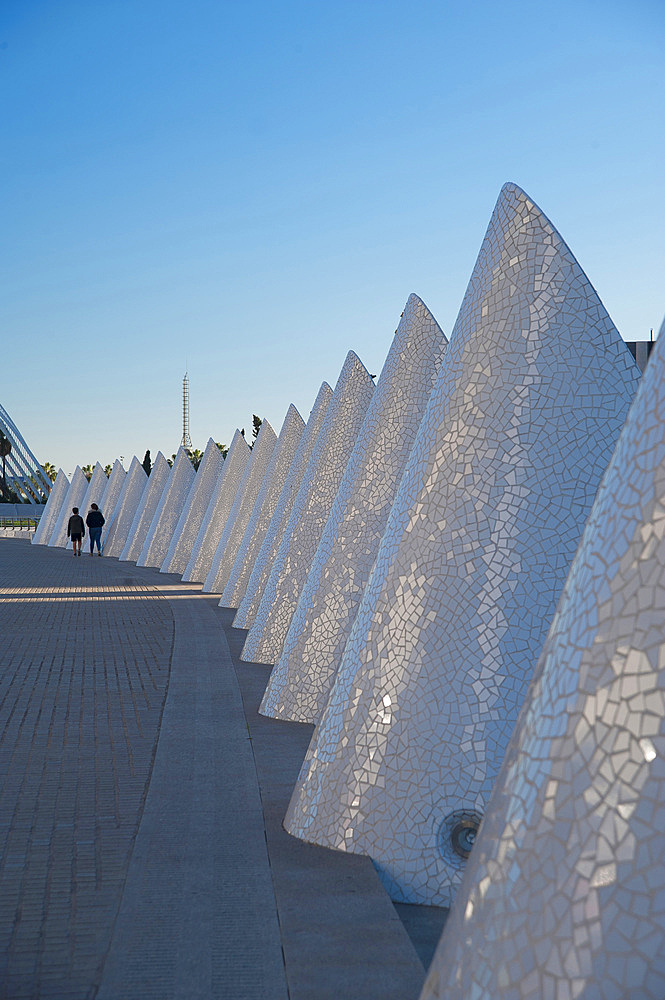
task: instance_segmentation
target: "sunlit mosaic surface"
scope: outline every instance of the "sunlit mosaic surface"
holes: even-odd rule
[[[119,557],[123,561],[136,561],[140,554],[154,516],[170,475],[170,468],[166,459],[160,450],[153,463],[151,471],[128,533],[127,540]]]
[[[448,343],[431,313],[417,295],[410,295],[344,475],[285,640],[283,652],[273,670],[259,711],[266,716],[315,723],[323,710],[374,562],[399,483]]]
[[[192,484],[160,571],[182,575],[192,554],[192,550],[223,467],[224,460],[214,440],[210,438]]]
[[[147,477],[142,465],[136,456],[132,460],[124,482],[123,487],[110,523],[107,521],[104,536],[104,554],[108,556],[119,556],[126,542],[129,531],[145,488],[147,483]]]
[[[62,547],[67,545],[67,525],[73,507],[79,507],[82,511],[82,502],[86,494],[89,484],[79,465],[77,466],[72,477],[67,495],[63,504],[55,527],[52,532],[48,543],[50,547]]]
[[[240,431],[236,430],[222,469],[195,542],[191,556],[183,575],[183,581],[203,583],[210,569],[220,538],[232,509],[250,457],[251,452]]]
[[[69,490],[70,484],[65,473],[61,468],[58,472],[47,502],[32,540],[32,544],[39,544],[48,545],[52,533],[56,525]]]
[[[423,998],[479,998],[584,997],[608,1000],[663,1000],[665,988],[665,344],[659,343],[649,362],[643,382],[596,501],[536,671],[536,679],[510,745],[460,892],[427,980]]]
[[[307,756],[286,819],[287,830],[310,841],[370,855],[394,899],[448,905],[466,863],[450,846],[460,812],[482,816],[592,502],[638,384],[639,372],[588,280],[554,228],[520,189],[508,184],[501,192],[454,329],[441,373],[419,430],[331,695]]]
[[[195,475],[195,471],[185,449],[181,446],[178,451],[166,485],[161,497],[137,562],[138,566],[161,567]]]
[[[233,506],[219,541],[210,569],[203,586],[203,591],[221,594],[227,582],[246,529],[266,475],[277,440],[277,435],[268,421],[263,420]]]
[[[111,473],[108,478],[105,490],[98,505],[105,518],[105,524],[103,530],[103,542],[108,536],[108,530],[110,522],[112,521],[116,506],[123,488],[127,473],[119,460],[116,458]]]
[[[227,583],[221,598],[220,605],[227,607],[237,607],[243,597],[255,562],[269,526],[305,426],[304,422],[296,407],[292,403],[288,410],[253,510],[246,528]]]
[[[306,471],[254,622],[245,641],[242,658],[248,661],[274,663],[280,656],[287,631],[351,453],[375,388],[371,377],[355,353],[350,350],[343,366],[321,431]]]

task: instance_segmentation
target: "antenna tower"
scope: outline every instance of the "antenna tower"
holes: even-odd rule
[[[181,446],[191,451],[192,445],[190,434],[189,403],[189,382],[188,373],[186,372],[183,378],[183,434],[181,442]]]

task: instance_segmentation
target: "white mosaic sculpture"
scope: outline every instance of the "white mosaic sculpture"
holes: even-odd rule
[[[244,661],[274,663],[280,656],[287,631],[341,481],[347,462],[352,451],[375,387],[371,377],[356,354],[350,350],[343,366],[321,430],[307,468],[255,619],[246,638],[241,657]]]
[[[285,822],[288,831],[314,843],[370,855],[392,897],[402,901],[449,905],[465,863],[450,844],[462,816],[471,824],[483,813],[590,508],[639,381],[639,371],[582,270],[552,225],[520,188],[506,184],[497,203],[451,338],[446,358],[419,431],[331,695],[307,755]]]
[[[46,504],[32,540],[32,544],[48,545],[50,537],[56,525],[69,490],[70,484],[65,472],[60,468],[53,484]]]
[[[79,512],[85,523],[87,515],[90,511],[90,506],[92,502],[97,503],[101,510],[101,501],[107,486],[108,480],[104,468],[98,461],[95,466],[85,494],[79,506]],[[88,536],[88,530],[86,525],[86,539]]]
[[[224,464],[221,452],[214,440],[210,438],[192,484],[166,555],[161,567],[162,572],[182,575],[192,554],[193,547]]]
[[[203,583],[209,573],[218,544],[233,506],[250,458],[251,452],[241,432],[236,429],[234,436],[194,545],[192,554],[182,577],[183,581]]]
[[[274,429],[267,420],[263,420],[258,436],[255,442],[232,508],[219,540],[211,565],[203,586],[204,592],[221,594],[228,580],[246,528],[267,472],[277,439]]]
[[[171,470],[165,457],[160,451],[153,462],[150,475],[148,479],[128,533],[126,542],[119,557],[121,561],[136,561],[140,555],[155,513],[168,482]]]
[[[333,389],[324,381],[319,390],[290,468],[265,537],[254,564],[245,593],[233,622],[235,628],[248,628],[254,622],[263,593],[289,521],[291,511],[299,490],[316,441],[324,423],[327,410],[333,395]]]
[[[186,450],[181,446],[178,451],[166,485],[161,497],[137,562],[137,566],[160,567],[164,559],[196,473]]]
[[[104,555],[119,557],[127,540],[130,529],[148,480],[143,466],[136,456],[132,460],[124,481],[118,501],[112,514],[105,527],[104,540]]]
[[[665,344],[657,344],[593,508],[542,653],[528,699],[512,739],[457,898],[422,994],[424,998],[515,1000],[550,997],[663,1000],[665,988]]]
[[[102,547],[104,547],[108,536],[108,532],[109,522],[112,520],[118,500],[122,491],[126,477],[126,472],[120,461],[116,458],[111,472],[108,478],[104,492],[98,504],[100,510],[105,518],[105,523],[102,536]]]
[[[89,484],[80,466],[77,466],[72,477],[67,495],[61,509],[59,516],[48,543],[49,547],[66,547],[69,541],[66,533],[69,517],[71,516],[73,507],[78,507],[81,514],[83,516],[82,502],[86,494]]]
[[[274,718],[312,723],[317,722],[326,702],[378,550],[395,495],[448,343],[433,316],[417,295],[410,295],[346,470],[285,640],[283,652],[272,672],[259,712]]]
[[[295,406],[291,404],[288,410],[272,454],[271,458],[227,583],[222,595],[220,605],[231,608],[237,608],[245,592],[257,557],[265,537],[305,427],[305,423]]]

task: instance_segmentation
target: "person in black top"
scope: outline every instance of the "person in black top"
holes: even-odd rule
[[[90,554],[94,556],[94,544],[96,543],[99,556],[101,556],[101,550],[100,543],[102,528],[105,522],[104,518],[96,503],[92,503],[91,508],[86,518],[86,523],[89,529],[90,545]]]
[[[67,533],[68,538],[71,538],[75,557],[81,555],[81,542],[82,538],[85,534],[85,529],[83,520],[79,513],[78,507],[74,507],[68,522]]]

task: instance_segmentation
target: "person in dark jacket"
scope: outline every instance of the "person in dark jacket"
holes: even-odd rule
[[[96,503],[92,503],[91,508],[86,518],[86,523],[89,529],[90,545],[90,554],[94,556],[94,545],[96,543],[99,556],[102,556],[100,543],[102,528],[105,522],[103,515]]]
[[[74,507],[68,522],[67,535],[71,540],[73,545],[73,550],[75,557],[81,555],[81,542],[82,538],[85,534],[85,529],[83,520],[79,513],[78,507]]]

